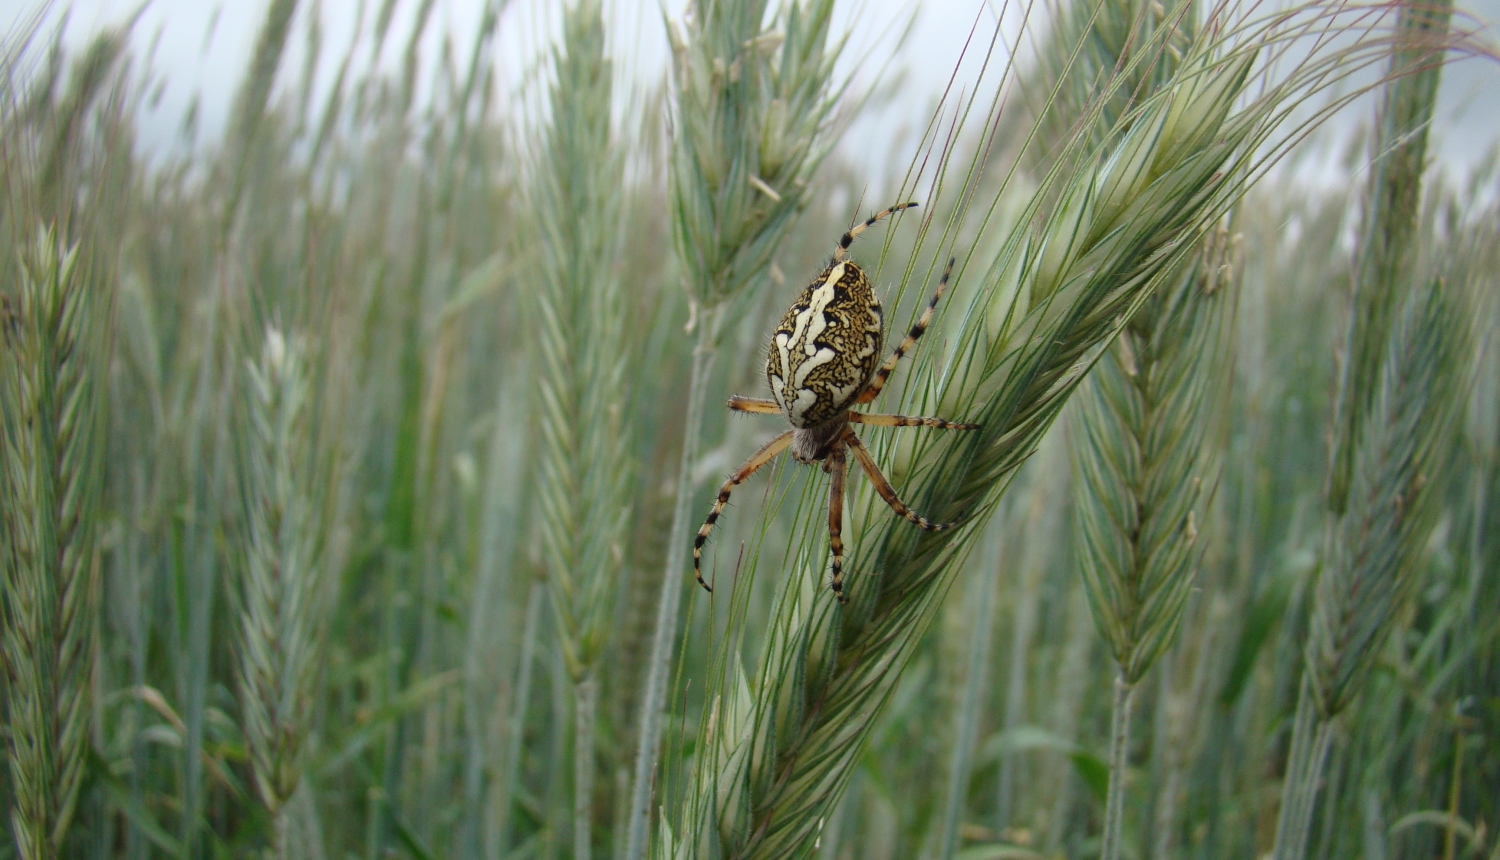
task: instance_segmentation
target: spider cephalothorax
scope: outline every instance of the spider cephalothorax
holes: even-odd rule
[[[774,400],[732,396],[727,405],[736,411],[783,414],[794,429],[783,432],[750,457],[721,487],[717,499],[693,543],[696,581],[712,592],[701,576],[701,549],[736,486],[789,447],[794,458],[803,463],[823,462],[823,469],[831,475],[829,522],[832,563],[831,587],[840,602],[848,602],[842,586],[842,511],[847,450],[851,450],[887,505],[920,528],[939,532],[955,524],[933,524],[906,507],[879,470],[872,456],[851,428],[854,423],[878,426],[923,426],[944,429],[977,429],[978,425],[954,423],[935,418],[859,413],[849,407],[874,400],[901,358],[923,334],[952,273],[951,258],[926,310],[885,364],[876,367],[883,340],[883,310],[864,271],[846,255],[856,235],[890,214],[918,205],[909,202],[886,209],[842,235],[831,261],[789,308],[771,339],[765,372]]]

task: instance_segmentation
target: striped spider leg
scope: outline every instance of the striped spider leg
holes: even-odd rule
[[[709,514],[693,541],[694,571],[698,583],[711,592],[701,573],[701,551],[735,487],[786,450],[801,464],[820,464],[830,476],[829,519],[830,551],[832,556],[831,587],[840,603],[848,603],[843,586],[843,508],[849,450],[888,507],[924,531],[943,531],[956,523],[934,523],[912,511],[899,497],[851,425],[971,430],[980,425],[948,421],[940,418],[856,412],[849,407],[874,400],[900,361],[924,334],[952,274],[954,260],[950,258],[926,310],[887,360],[876,368],[883,339],[883,310],[864,271],[847,256],[849,247],[860,233],[890,215],[918,205],[909,203],[892,206],[847,231],[838,242],[830,262],[788,309],[772,338],[767,354],[766,373],[773,397],[768,399],[734,396],[727,402],[731,410],[761,414],[781,413],[793,427],[765,444],[725,481]]]
[[[828,509],[828,524],[832,559],[831,572],[831,588],[840,604],[848,603],[848,599],[843,590],[842,575],[844,551],[842,536],[844,495],[846,468],[845,446],[841,443],[832,446],[825,465],[830,477],[830,493]]]
[[[944,292],[950,277],[955,260],[950,258],[943,274],[927,306],[920,317],[886,362],[881,366],[867,386],[854,401],[859,404],[871,402],[881,391],[903,356],[912,348],[925,332],[930,323],[936,307]],[[896,424],[891,426],[908,426]]]
[[[701,550],[716,521],[721,515],[730,497],[733,488],[743,482],[785,450],[791,443],[793,431],[788,430],[778,435],[751,456],[722,484],[715,502],[706,520],[699,530],[694,542],[693,551],[695,576],[699,584],[710,593],[713,589],[701,576]]]
[[[850,427],[846,426],[841,438],[829,447],[823,466],[830,476],[829,526],[832,560],[831,587],[840,602],[847,603],[842,581],[843,560],[842,519],[847,467],[845,450],[852,449],[856,459],[881,498],[895,513],[923,530],[938,532],[957,526],[958,522],[934,523],[919,515],[900,499],[895,489],[879,468],[872,454]],[[754,454],[722,484],[715,502],[694,540],[693,552],[695,579],[708,592],[714,591],[701,575],[701,552],[712,530],[727,504],[733,489],[786,450],[791,444],[793,431],[785,431],[774,438]],[[849,422],[874,426],[913,427],[918,426],[942,429],[978,430],[979,425],[950,422],[935,418],[894,415],[869,415],[850,411]],[[730,408],[740,411],[764,413],[778,411],[773,401],[737,397],[730,400]]]
[[[914,201],[892,206],[872,216],[862,223],[852,228],[843,235],[837,243],[832,260],[836,263],[847,259],[849,249],[855,238],[867,229],[886,217],[908,209],[916,208],[919,204]]]

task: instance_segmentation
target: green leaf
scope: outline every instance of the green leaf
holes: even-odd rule
[[[1260,652],[1285,612],[1297,576],[1285,574],[1272,578],[1256,597],[1241,632],[1230,668],[1219,697],[1219,703],[1225,707],[1232,707],[1246,687]],[[1309,575],[1315,579],[1317,572],[1316,565]]]
[[[1108,794],[1108,766],[1102,758],[1077,744],[1040,727],[1034,726],[1020,726],[994,734],[983,743],[975,763],[980,764],[995,760],[1005,753],[1035,750],[1047,750],[1061,753],[1069,758],[1079,776],[1094,795],[1102,802]]]
[[[971,846],[961,850],[954,854],[955,860],[1043,860],[1045,855],[1023,847],[998,843]]]
[[[377,709],[365,721],[355,728],[338,743],[330,746],[336,751],[308,770],[324,776],[331,774],[357,755],[384,730],[387,724],[424,707],[462,678],[462,669],[453,669],[411,685]]]
[[[88,762],[92,778],[99,780],[110,800],[121,812],[131,824],[140,830],[143,836],[169,856],[181,856],[182,852],[178,841],[159,826],[124,782],[110,770],[109,764],[91,747],[88,753]]]
[[[1099,757],[1081,749],[1068,755],[1081,779],[1099,801],[1104,802],[1108,796],[1109,768],[1105,761]]]

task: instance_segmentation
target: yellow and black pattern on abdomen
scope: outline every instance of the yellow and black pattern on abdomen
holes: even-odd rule
[[[772,395],[793,427],[814,427],[840,416],[864,389],[876,369],[883,340],[882,309],[864,272],[854,262],[848,260],[831,264],[804,291],[787,312],[773,336],[769,347],[766,371]]]

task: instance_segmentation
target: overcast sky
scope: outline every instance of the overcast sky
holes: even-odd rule
[[[923,124],[948,78],[976,14],[987,17],[986,0],[857,0],[839,3],[835,31],[849,30],[852,35],[845,71],[856,70],[856,80],[873,81],[872,56],[887,64],[887,82],[881,101],[846,137],[844,147],[866,150],[862,162],[880,168],[889,148],[889,129],[906,124]],[[167,83],[159,107],[143,120],[142,145],[155,149],[174,145],[183,113],[196,93],[200,100],[201,135],[215,135],[221,128],[236,86],[243,75],[266,2],[262,0],[151,0],[133,33],[140,52],[153,48],[153,67]],[[1450,171],[1461,172],[1500,140],[1500,65],[1488,60],[1471,60],[1448,67],[1444,74],[1438,130],[1442,157]],[[663,76],[667,57],[661,9],[676,20],[686,0],[606,0],[618,71],[637,86],[648,86]],[[512,0],[501,23],[497,57],[510,86],[517,86],[537,45],[547,44],[562,5],[560,0]],[[55,3],[51,18],[70,8],[64,41],[76,47],[100,28],[124,21],[141,0],[75,0]],[[326,65],[331,65],[356,32],[361,0],[302,0],[298,20],[321,6]],[[464,35],[473,31],[483,0],[437,0],[426,57],[432,57],[442,32]],[[1458,7],[1484,22],[1500,21],[1500,0],[1461,0]],[[14,24],[36,7],[35,0],[0,0],[0,19]],[[418,2],[400,2],[393,33],[402,34]],[[285,62],[301,64],[303,27],[299,27]],[[915,15],[915,23],[905,44],[895,53],[895,34]],[[1367,118],[1368,111],[1350,111],[1341,120],[1345,128]],[[368,0],[364,29],[368,32],[378,0]],[[387,47],[387,63],[393,65],[398,51]],[[1497,30],[1491,25],[1488,38],[1494,43]]]

